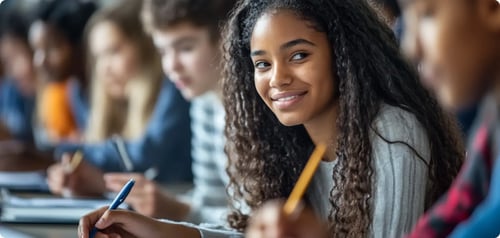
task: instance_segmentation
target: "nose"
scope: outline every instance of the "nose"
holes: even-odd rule
[[[288,85],[292,83],[292,77],[290,73],[288,68],[284,65],[277,63],[273,68],[272,70],[272,74],[271,79],[269,83],[270,87],[275,88],[281,88]]]
[[[170,74],[170,73],[178,71],[181,67],[181,65],[178,53],[176,52],[170,52],[172,53],[165,54],[162,58],[162,63],[163,69],[166,74]]]

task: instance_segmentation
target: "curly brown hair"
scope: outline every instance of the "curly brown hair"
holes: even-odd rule
[[[256,21],[265,13],[276,10],[292,11],[317,30],[326,34],[335,57],[331,67],[338,81],[335,85],[339,113],[335,123],[337,128],[336,165],[332,175],[336,188],[331,191],[330,201],[332,206],[330,213],[331,234],[340,237],[365,237],[371,228],[372,208],[370,199],[373,188],[372,145],[369,134],[373,130],[372,125],[383,103],[398,107],[413,114],[425,130],[429,140],[431,158],[428,163],[429,189],[426,195],[426,208],[447,190],[457,173],[464,158],[464,149],[455,120],[441,109],[434,98],[420,84],[416,72],[400,55],[394,35],[377,17],[365,0],[242,0],[232,14],[226,28],[224,43],[225,58],[224,101],[227,114],[226,121],[227,150],[229,157],[228,171],[231,180],[228,190],[233,199],[232,211],[228,218],[230,226],[241,231],[247,227],[248,215],[240,207],[237,201],[245,201],[253,210],[268,200],[286,198],[290,193],[314,146],[303,125],[289,127],[282,125],[259,96],[254,85],[254,68],[250,56],[250,38]],[[420,158],[418,151],[406,144]],[[386,141],[390,143],[405,143],[398,141]]]

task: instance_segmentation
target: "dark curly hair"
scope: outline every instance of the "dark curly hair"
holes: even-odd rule
[[[228,218],[230,226],[241,231],[247,227],[248,216],[236,201],[244,201],[254,210],[264,202],[273,199],[287,198],[299,176],[314,145],[302,125],[289,127],[282,125],[259,96],[254,85],[254,68],[250,56],[250,40],[254,25],[261,15],[274,10],[289,10],[310,23],[313,28],[325,34],[332,48],[333,64],[337,81],[335,91],[338,96],[339,113],[335,123],[337,128],[336,165],[332,175],[336,188],[331,191],[330,201],[332,206],[330,213],[331,234],[340,237],[365,237],[371,228],[372,213],[370,199],[373,189],[372,144],[369,137],[375,119],[382,104],[392,105],[413,114],[425,130],[429,141],[431,158],[428,164],[429,185],[425,203],[427,208],[445,192],[458,172],[465,155],[464,149],[455,120],[441,109],[434,98],[420,84],[416,72],[400,55],[394,35],[378,18],[364,0],[244,0],[234,9],[224,33],[224,47],[225,55],[224,102],[227,114],[226,121],[227,150],[229,157],[228,171],[231,181],[227,191],[233,196],[232,211]],[[389,143],[406,143],[385,140]],[[406,144],[421,158],[415,149]]]
[[[55,0],[51,1],[42,1],[35,10],[34,21],[41,21],[51,25],[69,41],[72,45],[79,45],[83,37],[84,29],[87,22],[91,16],[97,9],[97,5],[94,3],[89,1],[73,0]]]

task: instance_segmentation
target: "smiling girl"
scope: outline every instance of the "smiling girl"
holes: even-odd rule
[[[226,135],[228,139],[229,163],[228,172],[231,179],[229,190],[233,200],[233,211],[228,220],[233,230],[246,231],[249,237],[398,237],[408,231],[422,212],[449,186],[457,171],[464,153],[454,123],[420,85],[417,77],[399,54],[394,37],[363,0],[306,1],[302,0],[248,0],[241,2],[234,11],[225,34],[226,66],[224,88],[225,105],[227,113]],[[103,208],[82,218],[80,230],[84,235],[94,224],[110,233],[130,232],[139,237],[159,237],[175,229],[178,237],[233,237],[241,234],[202,227],[158,222],[123,211],[107,211]],[[328,150],[305,196],[305,209],[292,220],[281,214],[281,203],[269,201],[288,197],[314,145],[321,142],[328,142]],[[152,228],[135,230],[135,226]],[[255,213],[251,214],[246,205]]]

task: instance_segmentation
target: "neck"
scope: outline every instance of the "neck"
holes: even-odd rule
[[[336,122],[338,115],[338,103],[333,103],[333,105],[328,109],[320,115],[316,117],[312,120],[304,124],[304,126],[312,140],[315,145],[322,143],[327,143],[327,151],[325,156],[323,160],[330,161],[335,160],[336,156],[335,157],[337,138],[337,131]]]

